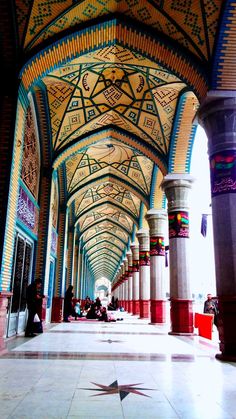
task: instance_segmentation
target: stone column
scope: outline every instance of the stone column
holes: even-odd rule
[[[149,239],[149,233],[147,229],[140,229],[136,234],[139,241],[139,279],[140,313],[140,318],[149,318],[150,314],[150,253],[149,248],[150,250]]]
[[[133,307],[132,290],[132,284],[133,280],[132,271],[132,252],[130,251],[128,251],[126,255],[127,255],[128,261],[128,297],[128,312],[131,313],[133,312]]]
[[[137,244],[133,243],[131,244],[132,258],[132,263],[133,283],[132,291],[133,303],[133,315],[138,315],[140,314],[139,295],[139,247]]]
[[[166,323],[166,300],[165,298],[166,290],[164,282],[165,256],[165,250],[164,235],[167,218],[166,211],[162,210],[152,209],[147,212],[146,218],[148,222],[150,230],[150,286],[151,308],[151,323]]]
[[[124,307],[125,311],[128,311],[128,260],[126,257],[124,260],[124,292]]]
[[[168,200],[169,237],[170,278],[171,325],[172,329],[170,333],[175,334],[193,334],[193,312],[190,285],[189,252],[189,204],[188,200],[190,191],[192,186],[193,178],[187,174],[169,174],[164,179],[161,186],[164,190]]]
[[[121,301],[120,299],[121,307],[125,308],[124,307],[124,268],[125,270],[124,265],[124,263],[122,263],[121,266],[120,284],[122,285],[120,285],[120,289]]]
[[[199,114],[200,120],[206,131],[208,139],[211,181],[212,209],[214,244],[216,275],[216,285],[219,304],[219,314],[218,327],[220,342],[220,349],[222,353],[217,355],[219,359],[236,361],[236,248],[236,92],[225,92],[209,92],[209,97],[207,101],[201,108]]]

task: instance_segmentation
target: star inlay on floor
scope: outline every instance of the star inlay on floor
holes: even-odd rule
[[[97,342],[107,343],[111,344],[112,343],[122,343],[125,341],[118,340],[114,340],[109,339],[105,340],[100,340]]]
[[[92,390],[100,392],[100,394],[95,394],[90,397],[93,397],[105,395],[109,395],[119,393],[121,402],[127,395],[128,397],[129,393],[131,393],[147,397],[152,397],[150,396],[145,394],[138,390],[153,390],[155,389],[144,388],[134,387],[135,386],[140,385],[143,383],[128,384],[122,385],[118,385],[118,381],[117,380],[108,386],[92,382],[90,383],[100,388],[99,389],[85,388],[81,388],[84,390]]]

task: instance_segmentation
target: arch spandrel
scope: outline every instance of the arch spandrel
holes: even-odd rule
[[[112,138],[104,138],[104,139],[89,147],[81,153],[77,153],[68,158],[65,162],[67,181],[67,189],[70,194],[84,183],[88,181],[92,182],[98,178],[102,174],[107,172],[116,174],[119,177],[126,178],[137,187],[138,186],[144,193],[148,194],[150,190],[150,185],[153,167],[153,163],[150,159],[136,151],[131,147],[113,140]]]
[[[122,226],[126,228],[126,230],[132,231],[133,225],[133,221],[127,215],[122,212],[117,210],[117,209],[109,207],[110,206],[106,205],[105,206],[98,208],[96,212],[92,212],[84,216],[79,219],[79,225],[81,233],[87,228],[92,225],[96,222],[101,221],[108,219],[109,220],[113,220],[120,224]]]
[[[112,233],[110,234],[115,235],[119,238],[124,242],[128,242],[129,234],[128,232],[115,225],[109,226],[112,228],[107,228],[107,227],[103,225],[102,228],[100,225],[99,227],[95,226],[94,226],[88,230],[83,234],[83,239],[85,242],[89,240],[91,238],[97,235],[105,233]]]
[[[87,252],[88,252],[97,248],[97,246],[101,246],[104,243],[108,244],[112,247],[110,248],[115,251],[117,249],[122,252],[123,252],[125,246],[124,243],[118,240],[115,241],[117,242],[111,241],[110,237],[106,236],[106,238],[102,235],[101,234],[99,240],[95,241],[95,243],[90,242],[92,241],[87,241],[84,246]]]
[[[110,182],[104,182],[87,190],[82,194],[78,195],[80,196],[75,199],[75,211],[76,217],[80,217],[83,213],[91,208],[91,210],[98,205],[102,205],[108,203],[113,206],[117,205],[130,213],[135,217],[137,217],[139,213],[140,203],[140,199],[134,195],[131,191],[114,183]]]
[[[186,84],[173,74],[162,66],[152,63],[152,67],[146,67],[142,61],[140,65],[117,64],[112,61],[111,63],[84,64],[76,66],[77,70],[71,72],[71,80],[66,79],[63,73],[63,67],[52,72],[43,79],[48,93],[48,98],[51,110],[51,123],[53,130],[53,148],[58,150],[84,135],[107,125],[112,125],[121,127],[125,130],[136,135],[152,145],[161,153],[166,154],[169,145],[171,125],[175,112],[178,97],[181,91],[186,88]],[[64,71],[68,71],[67,64]]]

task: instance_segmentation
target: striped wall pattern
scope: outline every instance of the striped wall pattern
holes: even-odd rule
[[[74,228],[69,228],[68,235],[68,245],[67,258],[68,256],[67,265],[67,270],[66,285],[66,289],[67,289],[69,285],[74,285],[71,281],[73,277],[73,267],[74,249]]]
[[[64,291],[63,287],[64,283],[64,268],[66,251],[65,244],[65,238],[67,222],[67,215],[66,208],[64,209],[59,211],[58,228],[58,237],[57,258],[56,271],[54,296],[59,297],[64,295]]]
[[[190,163],[192,147],[191,147],[195,133],[196,126],[193,122],[198,106],[198,102],[196,97],[190,93],[186,93],[181,97],[175,122],[173,126],[172,137],[169,161],[169,173],[188,173],[190,168]]]
[[[17,214],[17,208],[19,187],[19,183],[23,148],[23,144],[26,110],[22,103],[18,99],[16,118],[14,148],[14,152],[12,156],[12,162],[7,161],[11,171],[11,176],[9,192],[7,214],[5,224],[7,228],[5,235],[4,245],[2,257],[2,265],[0,283],[0,291],[10,291],[11,283],[11,277],[13,264],[15,233]],[[6,104],[5,111],[10,113],[12,111],[10,102]],[[0,170],[4,170],[2,166]]]
[[[213,67],[212,78],[212,89],[223,90],[236,90],[236,5],[235,1],[231,0],[225,0],[225,8],[218,40]]]
[[[51,176],[46,176],[42,175],[41,179],[40,188],[40,206],[39,221],[38,238],[36,258],[36,277],[40,278],[44,283],[45,279],[45,272],[47,257],[47,253],[48,241],[49,239],[51,244],[51,237],[48,237],[49,228],[50,220],[50,200],[51,192],[52,180]]]

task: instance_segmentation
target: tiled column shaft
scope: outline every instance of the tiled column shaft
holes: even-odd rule
[[[212,211],[214,242],[216,277],[216,285],[219,302],[219,315],[218,326],[221,354],[217,357],[227,360],[229,359],[236,360],[236,330],[235,326],[236,322],[236,92],[221,92],[222,97],[225,93],[225,97],[215,99],[214,92],[209,92],[209,102],[202,106],[200,110],[200,115],[201,122],[206,131],[208,139],[211,181]],[[231,93],[232,97],[228,97]]]
[[[140,318],[149,318],[150,314],[150,255],[149,248],[150,250],[149,237],[149,233],[147,229],[140,229],[136,234],[139,241],[139,282],[140,304]]]
[[[132,253],[130,250],[128,253],[127,251],[128,265],[128,312],[131,313],[133,312],[133,308],[132,291],[132,284],[133,280],[132,269]]]
[[[133,281],[132,285],[133,285],[132,289],[133,305],[133,313],[134,315],[138,315],[140,314],[139,295],[139,246],[134,243],[132,245],[131,243],[132,259],[132,263]]]
[[[193,334],[193,314],[190,284],[189,253],[190,249],[189,236],[189,193],[193,179],[190,175],[184,174],[169,174],[163,180],[162,185],[168,200],[169,235],[170,280],[171,321],[171,333],[176,334]]]
[[[167,215],[164,210],[160,210],[152,209],[147,212],[146,218],[149,224],[150,232],[150,287],[151,309],[151,323],[165,323],[166,319],[166,306],[165,291],[164,280],[165,258],[165,251],[164,236],[165,228],[167,220]]]

